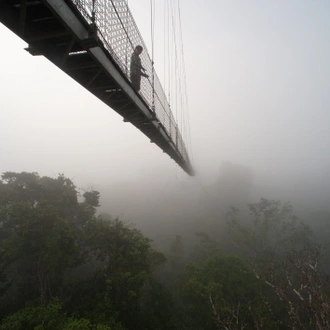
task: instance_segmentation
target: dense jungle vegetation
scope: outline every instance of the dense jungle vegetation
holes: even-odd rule
[[[330,291],[329,287],[327,237],[314,235],[311,229],[296,217],[290,204],[266,199],[261,199],[248,206],[249,212],[241,212],[234,206],[227,210],[226,218],[218,214],[220,225],[217,230],[203,229],[204,219],[200,219],[200,231],[196,232],[194,239],[187,242],[182,234],[174,233],[166,248],[159,251],[155,243],[134,226],[108,214],[98,212],[100,193],[94,190],[81,193],[71,180],[60,174],[57,178],[42,177],[35,173],[21,173],[5,172],[0,184],[0,330],[50,330],[61,329],[65,330],[184,329],[323,329],[330,329]]]

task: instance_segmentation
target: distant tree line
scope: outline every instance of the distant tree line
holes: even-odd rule
[[[195,246],[186,251],[184,237],[176,235],[163,253],[154,249],[153,242],[133,227],[107,214],[96,215],[100,197],[98,191],[86,191],[82,195],[72,181],[61,174],[56,178],[41,177],[36,173],[21,173],[5,172],[0,182],[0,330],[45,330],[62,329],[66,330],[181,329],[231,329],[330,329],[330,299],[329,278],[325,269],[327,254],[326,246],[315,244],[311,230],[294,216],[291,205],[265,199],[249,206],[250,217],[240,216],[239,210],[232,206],[227,215],[227,234],[232,245],[226,249],[220,237],[204,231],[196,233]]]

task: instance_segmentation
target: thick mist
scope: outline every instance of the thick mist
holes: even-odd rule
[[[23,50],[26,45],[1,24],[0,31],[2,42],[6,46],[1,53],[0,79],[1,89],[0,107],[1,111],[0,171],[32,172],[55,177],[59,172],[70,178],[83,190],[95,189],[101,192],[101,206],[99,210],[133,223],[151,237],[165,243],[171,236],[195,233],[199,230],[212,232],[214,225],[225,222],[225,214],[230,204],[244,209],[248,203],[257,202],[261,197],[292,202],[297,214],[313,225],[316,214],[329,211],[330,189],[329,124],[330,52],[330,38],[329,3],[321,0],[303,3],[299,1],[237,2],[214,1],[194,2],[183,0],[180,5],[186,65],[192,156],[196,177],[190,178],[167,156],[131,125],[123,122],[120,117],[42,57],[33,57]],[[163,40],[163,4],[157,4],[155,11],[155,67],[162,81],[164,55]],[[151,45],[148,1],[130,0],[129,5],[149,49]]]
[[[293,212],[302,221],[311,227],[317,237],[322,236],[324,240],[330,229],[330,210],[328,202],[330,194],[330,185],[322,180],[323,176],[319,172],[312,173],[307,177],[300,176],[282,177],[273,176],[270,172],[259,173],[246,166],[227,161],[219,165],[218,175],[211,180],[200,181],[200,177],[190,178],[175,174],[160,183],[147,176],[140,181],[132,182],[119,182],[110,186],[101,185],[93,187],[101,192],[100,207],[99,211],[110,214],[114,217],[118,217],[131,225],[140,229],[149,237],[153,239],[156,245],[163,250],[167,250],[170,243],[177,234],[186,239],[186,245],[193,244],[196,232],[204,232],[217,240],[222,237],[224,245],[228,243],[227,214],[231,207],[238,208],[243,218],[249,219],[248,205],[259,202],[261,198],[280,201],[284,203],[289,202],[293,207]]]
[[[0,329],[112,329],[179,330],[250,329],[330,329],[329,243],[330,231],[330,92],[330,2],[326,0],[303,1],[299,0],[171,1],[127,0],[150,54],[153,48],[155,69],[162,84],[187,147],[196,175],[191,178],[167,155],[138,130],[43,57],[31,55],[23,49],[28,45],[0,24],[1,47],[0,58],[0,244]],[[20,29],[26,10],[39,11],[40,1],[22,1],[20,5],[11,5],[13,15],[20,8]],[[183,41],[179,49],[167,47],[178,35],[167,34],[173,28],[182,29]],[[184,74],[188,88],[177,89]],[[183,50],[184,56],[178,63],[176,56]],[[182,110],[188,102],[188,113]]]

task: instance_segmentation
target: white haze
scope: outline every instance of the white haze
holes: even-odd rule
[[[253,174],[249,199],[257,200],[261,196],[292,201],[311,209],[326,208],[330,197],[330,38],[329,1],[272,0],[268,1],[195,1],[181,0],[181,13],[187,76],[190,122],[194,165],[197,175],[190,179],[174,162],[131,125],[123,122],[121,117],[42,57],[33,57],[23,50],[26,44],[1,25],[0,81],[1,89],[0,171],[34,171],[42,175],[56,176],[60,172],[73,179],[77,186],[86,189],[98,189],[101,193],[102,210],[135,221],[164,221],[175,230],[178,217],[190,217],[192,212],[203,213],[205,205],[201,202],[200,207],[189,209],[189,205],[196,205],[196,201],[217,199],[218,195],[212,187],[221,175],[220,166],[225,160],[249,168]],[[131,10],[150,50],[150,0],[129,0]],[[155,66],[161,77],[163,59],[162,2],[156,2]]]

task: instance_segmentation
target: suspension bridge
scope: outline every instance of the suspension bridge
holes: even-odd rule
[[[146,46],[125,0],[0,0],[0,21],[29,45],[26,49],[32,55],[43,55],[49,60],[124,118],[124,121],[132,124],[137,128],[166,153],[185,171],[190,175],[195,175],[192,166],[180,129],[175,119],[161,83],[154,69],[153,60],[145,50],[141,55],[142,64],[151,78],[147,79],[142,79],[140,91],[136,91],[132,86],[130,79],[130,59],[136,45],[140,45],[146,50]]]

